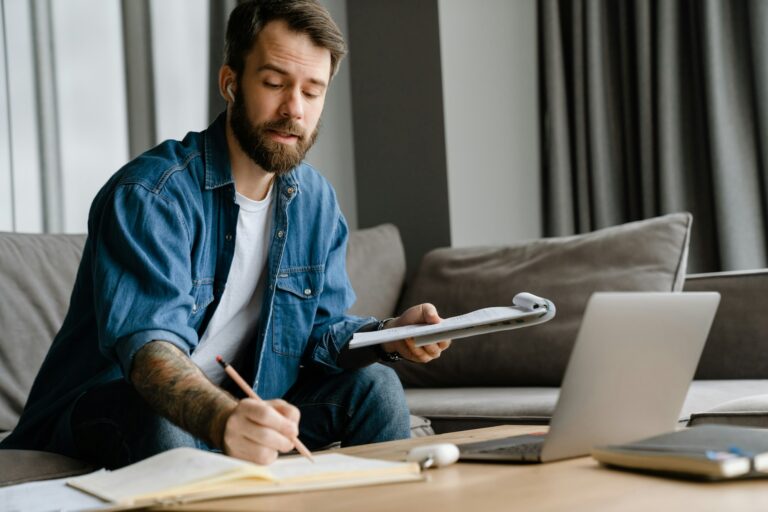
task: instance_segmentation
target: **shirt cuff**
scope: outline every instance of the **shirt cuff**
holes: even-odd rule
[[[117,341],[115,345],[115,350],[124,376],[126,380],[130,380],[130,374],[132,367],[133,359],[138,350],[148,343],[154,341],[162,341],[167,342],[175,346],[188,356],[190,355],[189,343],[177,334],[170,331],[162,330],[145,330],[122,338]]]
[[[371,324],[378,325],[378,320],[373,317],[365,317],[347,316],[343,320],[331,325],[324,334],[322,342],[316,345],[313,355],[313,360],[321,365],[329,368],[333,370],[342,370],[337,361],[339,355],[344,348],[350,341],[354,333]]]

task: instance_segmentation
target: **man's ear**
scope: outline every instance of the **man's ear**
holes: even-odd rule
[[[236,75],[232,68],[225,64],[220,68],[219,73],[218,83],[220,94],[227,103],[234,103],[234,98],[236,90]]]

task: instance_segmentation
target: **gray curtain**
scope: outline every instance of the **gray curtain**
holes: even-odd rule
[[[675,211],[691,211],[694,219],[689,268],[691,272],[766,267],[768,207],[768,2],[757,0],[539,0],[540,40],[543,173],[546,236],[573,234]]]

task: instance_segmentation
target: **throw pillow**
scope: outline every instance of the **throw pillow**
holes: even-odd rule
[[[557,308],[557,316],[547,324],[457,340],[440,358],[425,365],[401,362],[394,366],[406,387],[507,386],[559,386],[589,297],[595,291],[680,291],[683,285],[692,216],[685,212],[604,229],[583,235],[543,239],[505,247],[436,249],[425,256],[411,286],[406,291],[398,311],[423,302],[434,303],[442,317],[450,317],[485,307],[510,305],[515,293],[526,291],[552,300]]]

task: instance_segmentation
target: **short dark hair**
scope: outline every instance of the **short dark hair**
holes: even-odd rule
[[[330,79],[334,76],[342,59],[346,53],[347,49],[342,33],[326,9],[316,0],[252,0],[241,3],[231,12],[227,26],[224,55],[224,63],[232,68],[240,78],[245,65],[245,57],[251,50],[261,30],[270,22],[280,20],[286,22],[293,31],[307,35],[315,45],[329,50],[331,55],[331,68]]]

